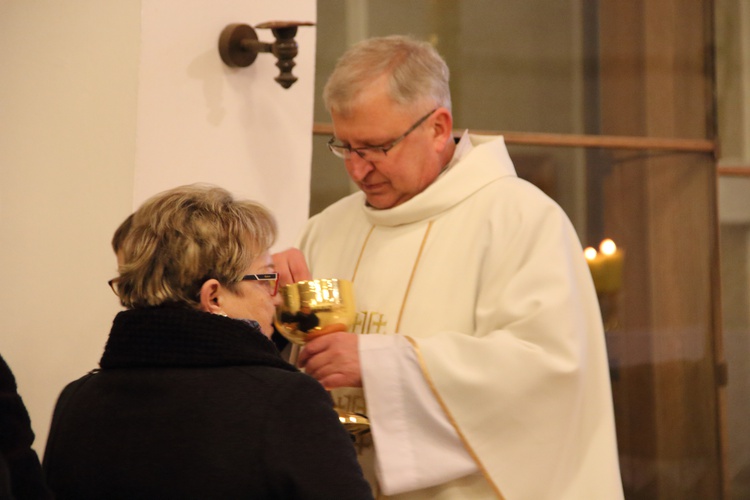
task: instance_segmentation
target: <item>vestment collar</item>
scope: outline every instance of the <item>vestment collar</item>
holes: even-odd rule
[[[393,208],[381,210],[369,207],[365,204],[363,195],[363,209],[367,218],[373,225],[396,226],[430,219],[461,202],[477,191],[500,178],[517,175],[509,155],[502,136],[486,136],[472,135],[465,132],[454,153],[454,157],[438,178],[422,192],[405,202]]]

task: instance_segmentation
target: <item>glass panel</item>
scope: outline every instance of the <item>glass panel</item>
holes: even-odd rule
[[[750,3],[745,0],[716,0],[715,5],[717,104],[717,118],[719,134],[721,138],[720,172],[731,172],[732,176],[723,176],[719,183],[719,206],[721,253],[721,280],[723,331],[728,377],[726,389],[726,432],[728,436],[726,454],[726,475],[729,482],[729,500],[750,499],[750,420],[748,416],[748,402],[750,398],[750,141],[750,14]]]
[[[529,0],[510,2],[486,0],[439,1],[435,0],[351,0],[344,2],[318,2],[316,78],[316,92],[319,96],[324,82],[344,49],[357,41],[368,37],[395,34],[408,34],[433,43],[446,60],[451,70],[451,86],[456,128],[555,133],[600,133],[600,81],[605,78],[625,85],[642,76],[648,65],[657,73],[667,69],[671,77],[687,83],[705,75],[705,67],[688,60],[671,46],[644,46],[639,43],[617,43],[615,49],[602,47],[602,41],[613,32],[607,21],[623,25],[622,20],[644,23],[641,18],[623,19],[629,12],[613,12],[617,3],[603,3],[600,13],[600,3],[581,0]],[[684,19],[701,6],[697,3],[680,13],[683,23],[699,41],[704,31],[687,24]],[[319,98],[315,110],[315,122],[328,122],[329,118]],[[635,42],[643,38],[643,28],[626,26]],[[654,134],[671,136],[668,130]],[[691,137],[704,138],[702,133]]]
[[[349,194],[356,188],[349,180],[345,170],[343,161],[332,154],[327,147],[327,143],[330,137],[323,135],[313,135],[313,147],[311,177],[310,215],[314,215],[332,203]]]
[[[750,198],[750,174],[746,177],[722,177],[719,182],[721,258],[723,333],[728,374],[728,383],[726,389],[727,412],[726,421],[728,438],[727,445],[727,475],[730,482],[730,500],[750,499],[750,421],[748,417],[748,402],[750,398]]]
[[[328,75],[343,47],[361,38],[394,34],[409,34],[434,43],[452,69],[451,86],[457,128],[470,126],[476,129],[579,133],[583,131],[582,101],[584,96],[583,72],[584,58],[583,53],[584,37],[580,28],[584,11],[579,1],[528,0],[521,2],[498,2],[494,0],[465,0],[454,2],[427,0],[380,0],[376,2],[318,2],[318,34],[327,38],[325,44],[318,43],[317,73],[320,83]],[[316,121],[329,121],[322,106],[316,109]]]
[[[624,258],[621,276],[614,265],[598,278],[600,303],[606,328],[623,483],[627,499],[680,498],[716,498],[720,487],[719,429],[713,332],[712,287],[714,273],[711,256],[716,247],[715,222],[708,213],[694,209],[712,201],[714,164],[710,154],[646,154],[629,151],[591,149],[577,152],[585,167],[587,184],[584,220],[588,221],[587,229],[577,226],[584,246],[598,247],[603,238],[612,238]],[[530,148],[516,146],[509,148],[520,175],[533,182],[562,204],[565,197],[557,179],[568,175],[569,165],[555,163],[561,152],[553,148]],[[549,158],[551,168],[538,160],[538,154]],[[577,214],[569,213],[573,221],[582,220]]]

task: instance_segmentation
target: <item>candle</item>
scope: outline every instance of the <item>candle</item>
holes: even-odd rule
[[[593,247],[587,247],[584,251],[584,255],[588,263],[597,293],[613,293],[619,291],[622,285],[622,274],[624,259],[624,252],[618,248],[611,239],[606,239],[601,242],[598,253]]]

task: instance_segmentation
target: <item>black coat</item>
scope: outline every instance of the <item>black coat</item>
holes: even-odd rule
[[[35,499],[48,499],[53,497],[45,485],[38,456],[32,447],[34,437],[28,412],[17,390],[15,379],[11,370],[4,360],[0,355],[0,499],[12,498],[18,500]]]
[[[116,318],[99,369],[68,385],[60,396],[53,417],[43,464],[49,484],[59,499],[235,499],[349,499],[372,498],[369,487],[363,477],[350,439],[333,410],[331,398],[319,383],[282,360],[275,346],[258,330],[241,321],[192,310],[162,307],[121,312]]]

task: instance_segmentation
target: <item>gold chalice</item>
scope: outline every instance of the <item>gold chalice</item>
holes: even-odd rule
[[[275,323],[278,331],[296,346],[302,346],[308,341],[325,334],[341,331],[351,331],[356,317],[356,309],[352,284],[349,280],[329,279],[315,279],[317,280],[302,281],[282,287],[279,292],[283,302],[276,310]],[[369,431],[369,421],[366,416],[356,413],[347,412],[339,408],[335,408],[341,422],[354,438]],[[295,365],[299,347],[292,348],[291,363]]]

